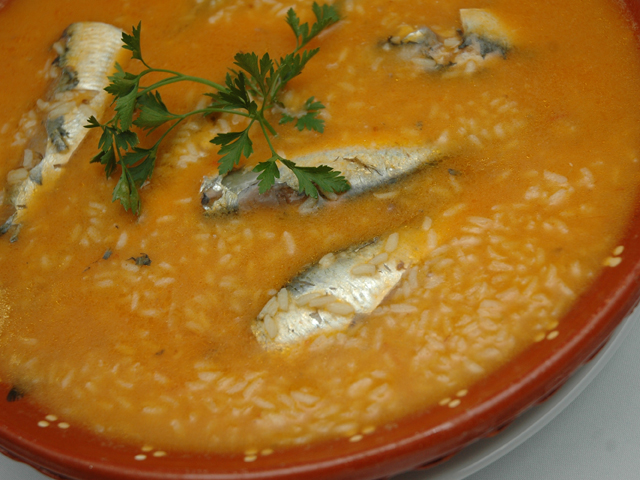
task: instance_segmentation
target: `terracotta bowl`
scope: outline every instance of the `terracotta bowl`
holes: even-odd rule
[[[157,459],[150,453],[146,462],[135,458],[141,454],[139,446],[120,445],[78,429],[43,428],[38,425],[48,413],[26,399],[5,402],[10,393],[9,386],[0,384],[0,397],[4,403],[0,413],[0,451],[14,459],[25,462],[47,475],[60,479],[138,479],[160,478],[164,480],[315,479],[378,479],[412,469],[428,467],[450,458],[471,442],[497,433],[530,407],[543,401],[556,391],[578,367],[589,361],[608,340],[613,331],[640,300],[640,206],[639,202],[622,243],[625,247],[623,262],[615,268],[607,268],[564,318],[560,335],[554,341],[536,343],[510,363],[476,385],[465,399],[466,409],[453,409],[436,406],[398,422],[390,429],[381,428],[378,434],[367,436],[360,442],[352,443],[345,439],[275,453],[254,464],[245,462],[243,454],[226,456],[167,452],[167,456]],[[640,0],[626,0],[627,5],[636,23],[640,24]],[[0,8],[10,0],[0,0]]]

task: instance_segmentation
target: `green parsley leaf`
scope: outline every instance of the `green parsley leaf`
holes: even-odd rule
[[[131,126],[133,122],[133,117],[137,102],[137,90],[132,90],[131,92],[123,96],[118,97],[115,102],[116,115],[114,118],[116,125],[119,123],[119,128],[122,130],[128,130]]]
[[[286,20],[292,29],[295,35],[299,45],[304,45],[319,34],[323,30],[329,26],[339,21],[340,17],[335,7],[326,4],[321,6],[315,1],[312,6],[313,13],[316,17],[316,22],[311,27],[306,23],[300,25],[300,20],[293,9],[289,9],[287,13]]]
[[[290,26],[296,36],[296,39],[299,40],[303,33],[300,27],[300,20],[293,8],[291,8],[287,11],[286,18],[287,22]],[[307,27],[308,30],[308,24]]]
[[[95,163],[97,162],[105,165],[105,170],[107,178],[113,173],[117,165],[115,154],[113,147],[114,139],[114,130],[106,126],[100,124],[94,116],[89,119],[90,124],[85,126],[87,128],[94,128],[99,127],[103,129],[103,131],[99,141],[99,147],[102,151],[92,158],[91,163]]]
[[[285,113],[283,113],[279,122],[280,125],[282,125],[296,121],[296,117],[293,116]]]
[[[296,128],[300,131],[305,129],[314,130],[320,133],[324,133],[324,120],[319,118],[318,119],[319,110],[324,109],[324,105],[320,102],[315,101],[314,97],[310,97],[305,103],[304,108],[305,113],[296,117],[283,112],[279,124],[282,125],[287,123],[296,122]]]
[[[129,130],[124,130],[126,131],[114,132],[113,137],[117,148],[124,150],[138,146],[139,140],[137,134]]]
[[[132,35],[129,35],[123,32],[122,38],[123,44],[124,42],[123,48],[132,51],[132,58],[140,60],[144,63],[142,56],[140,42],[141,22],[139,22],[138,26],[132,28]]]
[[[140,197],[135,182],[127,168],[123,166],[121,176],[113,191],[112,202],[119,201],[126,211],[130,210],[137,214],[140,212],[141,206]]]
[[[86,128],[101,128],[102,126],[102,124],[97,120],[95,116],[92,116],[87,119],[88,124],[83,127]]]
[[[109,178],[115,170],[117,166],[117,162],[114,151],[111,147],[107,149],[102,151],[96,155],[92,158],[91,163],[100,163],[105,166],[106,177]]]
[[[280,60],[280,67],[279,71],[281,80],[284,85],[292,79],[300,75],[302,71],[308,62],[312,58],[319,52],[318,48],[311,50],[306,50],[301,54],[289,54]]]
[[[255,114],[258,108],[256,102],[251,99],[246,84],[246,76],[241,72],[233,76],[227,73],[225,82],[226,88],[216,93],[207,93],[213,100],[212,109],[222,109],[222,111],[246,110],[251,114]]]
[[[134,147],[131,151],[127,152],[120,162],[122,173],[113,193],[112,201],[118,200],[126,210],[130,210],[137,214],[140,214],[141,202],[138,189],[147,179],[151,177],[155,164],[158,143],[151,148],[147,149],[138,147]]]
[[[338,172],[325,165],[314,167],[298,167],[295,163],[288,160],[281,159],[282,163],[292,170],[299,182],[299,192],[317,199],[319,194],[316,184],[323,192],[334,193],[341,193],[346,191],[350,188],[349,184],[343,176]]]
[[[267,86],[265,82],[267,75],[273,75],[274,71],[274,63],[267,52],[259,59],[255,53],[238,53],[234,58],[234,64],[246,71],[249,75],[252,82],[252,86],[256,93],[263,97],[263,98],[267,96]]]
[[[314,130],[320,133],[324,133],[324,119],[317,118],[318,112],[309,112],[298,119],[296,124],[296,128],[300,131],[306,129],[310,130]]]
[[[124,71],[118,62],[115,66],[117,71],[111,76],[109,76],[110,84],[104,89],[110,94],[117,98],[121,96],[125,96],[138,88],[139,79],[138,76]]]
[[[304,107],[308,112],[320,110],[325,108],[325,106],[320,102],[315,100],[315,99],[312,95],[305,103],[305,107]]]
[[[139,187],[151,177],[155,164],[157,153],[156,148],[148,149],[142,149],[136,148],[133,153],[138,157],[144,155],[144,160],[136,165],[129,167],[129,170],[134,181],[137,187]],[[127,159],[126,157],[122,159],[124,163],[135,160],[133,158]]]
[[[263,172],[258,176],[259,184],[259,192],[262,194],[269,190],[274,184],[276,179],[280,178],[280,173],[276,163],[277,157],[273,157],[267,161],[262,162],[255,166],[253,170],[255,172]]]
[[[221,146],[219,153],[222,156],[219,162],[219,168],[220,174],[225,174],[232,170],[235,166],[239,164],[242,156],[248,157],[253,153],[252,142],[249,137],[249,128],[240,132],[220,133],[210,142]]]
[[[336,23],[341,19],[336,9],[329,5],[325,4],[321,6],[316,2],[313,3],[312,9],[316,18],[316,23],[312,26],[309,40],[317,35],[327,27]]]
[[[177,116],[169,112],[161,97],[160,93],[156,91],[155,94],[152,92],[148,92],[138,98],[137,105],[140,111],[138,118],[132,123],[140,128],[152,131],[169,121],[177,119]]]
[[[320,133],[324,133],[324,120],[317,117],[320,110],[325,108],[323,104],[314,100],[314,97],[310,97],[305,103],[305,109],[307,113],[299,118],[296,124],[296,128],[300,131],[305,129],[314,130]]]

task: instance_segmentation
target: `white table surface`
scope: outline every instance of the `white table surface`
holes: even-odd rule
[[[640,321],[635,321],[626,329],[621,345],[596,377],[575,400],[539,432],[509,453],[465,479],[470,480],[610,480],[640,480]],[[0,455],[0,480],[44,480],[48,478],[29,467]],[[425,473],[400,476],[413,480],[455,478],[447,474]],[[461,478],[458,473],[456,480]]]

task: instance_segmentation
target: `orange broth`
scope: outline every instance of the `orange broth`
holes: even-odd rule
[[[301,215],[295,206],[256,209],[236,216],[214,219],[204,217],[198,191],[202,178],[215,172],[218,155],[208,141],[219,124],[197,117],[167,140],[150,184],[142,189],[143,213],[138,218],[110,200],[117,177],[105,180],[102,167],[88,162],[98,149],[96,131],[87,137],[55,184],[44,184],[29,207],[16,243],[0,237],[0,378],[74,428],[84,428],[126,442],[170,450],[254,453],[344,436],[356,440],[401,417],[438,403],[443,408],[464,408],[464,396],[478,381],[533,344],[563,336],[562,316],[601,270],[624,262],[624,245],[618,245],[635,201],[639,175],[640,67],[634,31],[617,4],[600,0],[563,2],[495,0],[491,2],[348,0],[339,3],[345,18],[312,43],[322,50],[287,88],[285,102],[298,106],[313,94],[326,105],[324,135],[283,126],[274,146],[290,157],[316,150],[352,146],[439,145],[446,154],[438,164],[364,197],[331,205],[313,215]],[[50,49],[70,22],[105,21],[128,31],[142,19],[143,51],[149,64],[221,81],[236,51],[268,52],[277,57],[295,46],[284,16],[287,5],[274,1],[70,1],[15,0],[0,12],[0,55],[4,70],[0,100],[0,179],[20,166],[25,145],[15,140],[22,116],[44,98],[50,83],[43,74],[56,56]],[[345,331],[319,336],[283,352],[264,351],[249,327],[270,297],[301,270],[331,252],[391,231],[422,253],[422,260],[408,268],[401,283],[370,317]],[[489,59],[472,74],[422,71],[381,45],[402,25],[427,26],[444,33],[460,29],[459,8],[488,8],[508,26],[515,46],[504,57]],[[167,106],[179,112],[195,107],[204,89],[185,84],[162,91]],[[306,22],[310,20],[310,1],[290,2]],[[268,155],[264,142],[256,140],[254,160]],[[139,267],[130,259],[144,252],[153,262]]]

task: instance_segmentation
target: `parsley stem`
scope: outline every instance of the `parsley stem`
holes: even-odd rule
[[[226,91],[225,87],[217,83],[198,77],[183,75],[169,70],[153,69],[149,69],[139,75],[141,77],[149,73],[166,73],[174,75],[174,76],[159,81],[139,91],[137,96],[141,96],[151,91],[163,86],[184,81],[189,81],[206,85],[220,91]]]
[[[254,119],[254,116],[248,113],[244,113],[240,111],[229,109],[221,108],[207,107],[202,109],[191,111],[184,114],[174,114],[176,118],[179,117],[183,119],[193,115],[201,114],[206,116],[212,113],[227,113],[240,116],[247,118]]]
[[[260,115],[261,122],[261,126],[264,121],[264,125],[274,137],[277,137],[278,135],[274,128],[273,127],[264,117],[264,115]]]
[[[183,116],[185,117],[180,118],[167,129],[156,143],[153,148],[157,148],[159,145],[170,132],[176,127],[184,120],[188,117],[187,116]]]
[[[271,125],[263,118],[265,117],[260,117],[262,118],[258,118],[258,122],[262,130],[267,143],[273,155],[272,158],[276,156],[279,160],[281,157],[277,153],[272,145],[270,137],[266,130],[267,130],[267,126],[271,128],[272,129]]]

